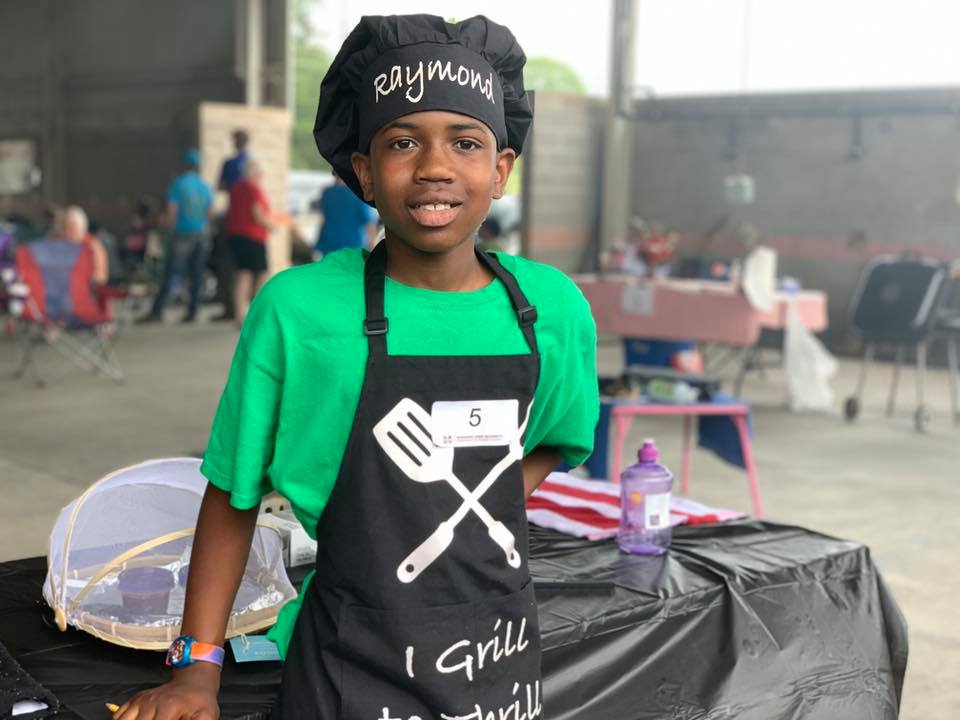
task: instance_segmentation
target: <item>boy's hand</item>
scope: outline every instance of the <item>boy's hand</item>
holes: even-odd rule
[[[219,668],[213,666],[205,667],[206,663],[199,664],[177,672],[172,680],[163,685],[139,693],[122,705],[113,716],[113,720],[218,720],[220,714],[217,699],[219,684]]]
[[[225,629],[236,593],[242,578],[256,525],[258,506],[245,510],[238,510],[232,507],[229,493],[208,484],[199,512],[192,550],[181,633],[223,647]],[[114,720],[218,720],[220,714],[217,700],[220,684],[220,666],[209,662],[198,662],[173,671],[173,678],[166,684],[140,693],[124,703],[113,716]]]

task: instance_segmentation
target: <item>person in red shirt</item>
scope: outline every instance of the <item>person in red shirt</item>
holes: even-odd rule
[[[226,231],[230,248],[234,258],[236,270],[234,289],[236,320],[241,325],[251,300],[263,281],[267,270],[266,243],[271,228],[269,203],[261,185],[262,169],[254,159],[246,161],[244,177],[230,186],[230,202],[226,222]]]

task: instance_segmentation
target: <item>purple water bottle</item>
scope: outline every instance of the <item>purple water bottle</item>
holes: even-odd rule
[[[666,552],[671,543],[670,500],[673,476],[667,468],[657,462],[659,454],[652,439],[646,439],[638,454],[638,463],[628,467],[621,473],[621,494],[622,508],[618,540],[621,550],[628,553],[647,555],[658,555]]]

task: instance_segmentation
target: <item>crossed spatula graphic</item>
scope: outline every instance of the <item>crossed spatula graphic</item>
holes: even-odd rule
[[[400,563],[397,570],[398,579],[406,584],[412,582],[443,553],[452,542],[455,529],[471,510],[487,528],[489,536],[504,552],[509,565],[517,569],[521,563],[521,558],[515,547],[515,537],[503,523],[493,518],[480,502],[482,497],[510,465],[523,457],[522,437],[529,417],[529,410],[515,437],[510,441],[507,454],[490,470],[473,491],[469,490],[453,472],[454,447],[436,447],[433,442],[432,418],[428,412],[413,400],[404,397],[375,425],[373,434],[387,455],[408,478],[419,483],[447,482],[461,497],[463,501],[458,509]]]

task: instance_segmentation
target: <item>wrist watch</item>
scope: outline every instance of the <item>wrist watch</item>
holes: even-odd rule
[[[198,641],[192,636],[184,635],[175,639],[168,650],[165,663],[167,667],[181,669],[198,662],[209,662],[222,667],[224,659],[224,649],[215,645]]]

